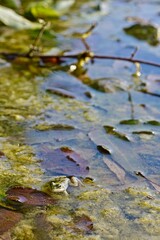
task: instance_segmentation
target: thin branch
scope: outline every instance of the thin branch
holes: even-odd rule
[[[130,57],[132,60],[135,56],[138,50],[138,47],[135,47],[134,51],[132,52]]]
[[[142,64],[149,65],[157,67],[160,67],[160,63],[153,62],[145,60],[137,59],[132,59],[127,57],[123,57],[108,55],[96,55],[90,56],[90,53],[88,53],[88,57],[92,57],[94,59],[102,59],[102,60],[104,59],[113,60],[126,61],[134,63],[138,63]],[[79,54],[69,54],[67,55],[60,56],[58,55],[39,55],[36,57],[43,58],[41,59],[46,58],[66,58],[64,59],[68,58],[73,59],[71,58],[75,59],[79,56],[81,55]],[[87,53],[86,56],[87,58]],[[37,56],[32,56],[35,57]]]
[[[88,57],[89,57],[92,59],[103,59],[123,61],[127,61],[133,63],[138,63],[152,66],[156,67],[160,67],[160,63],[153,62],[145,60],[137,59],[133,59],[129,57],[123,57],[108,55],[95,55],[91,52],[86,52],[75,54],[60,55],[33,55],[33,56],[26,54],[11,53],[7,53],[1,52],[0,55],[2,55],[8,59],[14,59],[19,57],[32,58],[41,58],[42,60],[46,58],[47,59],[51,58],[64,59],[76,59],[81,56]]]
[[[131,119],[134,119],[134,105],[131,93],[132,92],[128,91],[128,100],[130,104],[131,112]]]
[[[43,34],[48,24],[48,22],[42,22],[42,26],[38,34],[30,48],[27,54],[25,55],[28,56],[26,55],[31,56],[35,51],[36,53],[38,49],[38,45]]]
[[[160,67],[160,63],[157,63],[145,60],[137,59],[132,59],[127,57],[111,56],[107,55],[107,56],[98,55],[94,55],[94,58],[97,59],[108,59],[113,60],[126,61],[134,63],[138,62],[137,63],[149,65],[157,67]]]
[[[149,92],[144,90],[141,90],[142,93],[146,94],[157,97],[160,97],[160,94],[156,93]]]

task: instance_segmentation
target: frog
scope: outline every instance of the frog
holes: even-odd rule
[[[46,183],[45,184],[43,188],[47,189],[48,190],[53,193],[62,193],[66,195],[69,195],[67,191],[68,187],[71,186],[78,187],[83,185],[83,182],[82,184],[81,180],[74,176],[56,176],[48,182]]]

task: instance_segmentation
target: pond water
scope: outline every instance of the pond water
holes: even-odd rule
[[[160,236],[160,137],[160,68],[143,64],[139,65],[124,61],[98,59],[65,59],[61,64],[41,63],[32,59],[18,58],[13,61],[1,59],[0,66],[0,162],[0,187],[1,209],[7,209],[22,214],[22,220],[13,220],[16,224],[11,224],[6,221],[8,215],[0,220],[0,225],[5,225],[5,230],[0,226],[0,238],[17,240],[60,239],[145,239],[158,240]],[[119,0],[113,1],[67,1],[54,1],[58,10],[62,11],[60,19],[55,20],[42,36],[41,42],[44,53],[54,54],[61,51],[67,51],[72,54],[84,51],[86,47],[75,32],[81,33],[87,31],[93,23],[98,23],[86,41],[90,49],[96,55],[110,55],[129,58],[136,49],[135,58],[159,63],[160,55],[159,35],[158,25],[160,21],[159,1],[136,1]],[[30,44],[37,36],[39,30],[17,30],[2,26],[0,52],[27,52]],[[67,181],[72,176],[77,177],[82,183],[79,187],[68,186],[67,190],[69,194],[53,192],[49,189],[47,184],[57,176],[66,176]],[[143,26],[152,26],[157,32],[156,36],[147,32],[150,38],[138,36],[133,32],[128,33],[123,30],[137,24],[141,25],[140,33],[148,30]],[[57,204],[36,204],[38,196],[44,192],[56,200]],[[28,188],[37,189],[40,193],[35,192],[35,200],[28,200]],[[24,14],[24,10],[31,1],[24,1],[20,12]],[[19,186],[23,188],[17,197],[14,188]],[[12,195],[6,200],[7,190],[13,188]]]

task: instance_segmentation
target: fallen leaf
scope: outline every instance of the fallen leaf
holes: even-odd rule
[[[148,42],[149,44],[154,46],[158,44],[159,43],[158,36],[158,28],[150,24],[144,24],[136,23],[138,24],[133,24],[132,26],[125,28],[124,29],[125,33],[126,33],[140,40],[142,40]]]
[[[51,223],[47,221],[46,215],[43,213],[39,213],[35,216],[34,221],[34,233],[36,237],[36,239],[46,240],[50,240],[52,239],[50,235],[48,234],[52,231],[53,227]]]
[[[130,141],[129,137],[125,134],[118,131],[113,127],[111,126],[104,126],[104,128],[108,134],[114,135],[116,137],[121,139],[125,141]]]
[[[51,93],[53,93],[64,97],[71,98],[75,98],[80,100],[84,100],[86,101],[90,99],[91,98],[90,89],[76,78],[69,74],[65,72],[59,71],[52,73],[51,75],[48,79],[47,83],[45,83],[45,90]]]
[[[3,233],[5,234],[0,235],[0,240],[12,240],[11,234],[8,230],[8,232]]]
[[[103,160],[104,162],[110,170],[111,171],[115,174],[118,180],[123,184],[125,183],[125,179],[126,173],[124,169],[115,162],[113,160],[109,160],[111,159],[105,157]]]
[[[126,119],[128,120],[124,120],[120,121],[120,124],[131,125],[135,125],[140,124],[140,121],[137,119]]]
[[[141,177],[145,179],[153,186],[156,191],[160,193],[160,185],[157,183],[153,181],[147,177],[141,172],[137,171],[136,171],[135,172],[136,175]]]
[[[103,128],[99,128],[101,129],[94,130],[92,131],[88,134],[90,139],[98,146],[100,146],[104,149],[108,149],[107,150],[114,162],[128,173],[132,174],[135,170],[136,169],[143,169],[143,165],[140,157],[133,147],[133,143],[132,143],[128,141],[124,141],[119,138],[118,138],[111,134],[107,134]]]
[[[143,130],[141,131],[133,131],[132,134],[143,134],[150,135],[154,135],[154,132],[152,131]]]
[[[41,162],[43,168],[47,171],[52,172],[52,175],[61,175],[59,174],[65,175],[84,176],[88,174],[89,169],[87,161],[84,159],[78,154],[71,149],[67,147],[62,147],[58,149],[53,150],[46,147],[46,148],[43,149],[43,147],[38,153],[38,157],[43,160],[42,163]]]
[[[64,124],[54,124],[42,123],[44,124],[39,124],[34,127],[35,129],[41,131],[56,130],[71,130],[75,129],[73,126]]]
[[[22,214],[14,211],[3,208],[0,208],[0,235],[1,235],[9,230],[15,226],[22,218]],[[2,238],[5,239],[7,238]]]
[[[23,208],[31,206],[45,206],[49,205],[54,204],[57,202],[47,194],[43,192],[39,191],[35,189],[22,187],[12,187],[14,188],[10,188],[6,193],[6,199],[7,203],[16,207],[21,207]]]
[[[105,146],[103,145],[97,145],[97,148],[99,152],[105,154],[109,154],[110,155],[111,154],[111,150]]]
[[[46,89],[47,91],[47,92],[51,93],[64,97],[71,98],[75,98],[75,94],[74,94],[71,92],[62,88],[54,87]]]
[[[146,124],[147,124],[155,126],[160,126],[160,121],[154,120],[150,120],[143,123]]]
[[[91,219],[87,215],[83,214],[80,216],[75,216],[73,219],[74,224],[75,224],[73,228],[75,232],[76,230],[76,232],[89,233],[93,228],[93,223]]]

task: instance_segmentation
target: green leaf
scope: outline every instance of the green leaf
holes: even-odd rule
[[[150,24],[141,24],[137,23],[139,24],[135,24],[127,28],[124,28],[124,31],[129,35],[131,35],[136,38],[140,40],[147,41],[150,45],[154,45],[153,46],[158,44],[159,43],[158,36],[158,28],[157,28],[154,26]]]
[[[143,134],[150,135],[154,135],[154,132],[152,131],[143,130],[141,131],[134,131],[131,133],[136,134]]]
[[[137,119],[127,119],[129,120],[124,120],[120,121],[120,124],[133,125],[141,124],[139,123],[141,122]]]
[[[113,127],[111,126],[104,126],[104,128],[106,132],[107,133],[115,136],[116,137],[121,139],[125,141],[130,141],[129,137],[125,134],[118,131]]]
[[[41,24],[37,23],[34,23],[17,14],[17,13],[10,9],[2,6],[0,6],[0,22],[1,22],[6,25],[13,28],[20,29],[30,29],[41,28]]]
[[[27,13],[28,14],[32,15],[35,19],[40,19],[38,18],[45,19],[51,19],[59,17],[59,13],[55,10],[51,8],[38,5],[34,6],[32,6]]]
[[[160,121],[152,120],[146,122],[143,124],[147,124],[155,126],[160,126]]]

